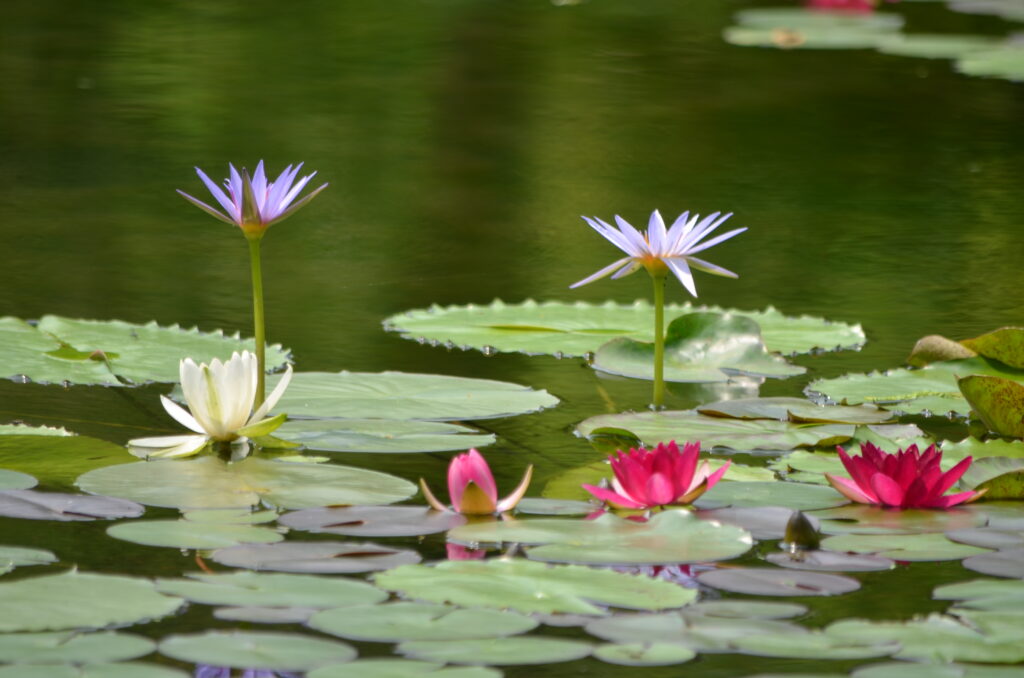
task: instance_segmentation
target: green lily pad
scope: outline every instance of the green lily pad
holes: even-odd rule
[[[405,656],[431,661],[465,664],[518,665],[547,664],[580,659],[590,655],[594,648],[590,643],[560,638],[535,636],[450,641],[444,640],[423,640],[402,642],[397,647],[397,652]]]
[[[892,55],[936,59],[953,59],[969,55],[975,52],[991,49],[998,46],[1000,41],[987,36],[975,35],[929,34],[899,34],[887,36],[876,45],[879,52]],[[977,351],[985,355],[990,355],[982,351]],[[968,342],[963,343],[968,346]]]
[[[925,673],[930,678],[1021,678],[1024,674],[1024,670],[1018,667],[1004,666],[989,666],[969,664],[939,664],[935,663],[923,664],[916,662],[889,662],[860,667],[851,673],[851,678],[917,678]]]
[[[1017,614],[1024,605],[1024,580],[1004,580],[976,579],[968,581],[943,585],[935,588],[933,592],[933,598],[940,600],[952,600],[961,601],[960,606],[977,609],[1006,610]]]
[[[787,450],[799,447],[814,447],[841,444],[850,439],[854,432],[854,426],[845,424],[806,425],[772,420],[749,420],[727,419],[702,415],[694,410],[626,413],[594,416],[577,425],[576,431],[579,435],[590,438],[608,431],[624,431],[637,437],[649,448],[660,442],[700,441],[702,450],[709,450],[718,446],[741,450]]]
[[[110,626],[125,625],[166,616],[178,610],[184,602],[179,598],[162,595],[156,591],[152,582],[146,579],[85,573],[70,571],[65,573],[22,579],[17,581],[0,583],[0,632],[61,630],[81,628],[96,629]]]
[[[805,368],[789,364],[782,358],[767,351],[756,322],[745,316],[709,313],[693,313],[676,318],[668,325],[665,336],[664,377],[667,381],[708,383],[713,382],[728,382],[731,374],[771,377],[785,377],[803,374]],[[619,336],[599,347],[592,362],[594,369],[613,374],[635,378],[654,379],[654,344]]]
[[[632,643],[628,644],[608,644],[597,647],[593,653],[594,657],[607,663],[628,666],[661,666],[674,665],[687,662],[696,657],[696,652],[682,646],[668,643]]]
[[[983,441],[973,437],[968,437],[958,442],[947,441],[942,444],[943,462],[956,462],[968,456],[978,459],[986,457],[999,457],[1024,458],[1024,441],[1016,440],[1011,441],[999,439]]]
[[[792,472],[815,473],[820,474],[829,473],[843,475],[847,474],[845,468],[837,454],[830,452],[822,452],[798,450],[769,462],[768,467],[788,476]]]
[[[962,340],[960,343],[967,348],[983,356],[997,360],[1011,367],[1024,368],[1024,328],[1014,327],[1004,327],[971,339]],[[999,46],[992,44],[993,40],[975,36],[984,44],[987,40],[989,49]]]
[[[287,413],[293,417],[412,420],[466,420],[495,418],[539,411],[557,405],[558,399],[546,392],[507,382],[451,376],[395,372],[361,373],[344,371],[339,373],[309,372],[295,372],[286,392],[279,401],[274,411]],[[277,382],[272,376],[268,381],[268,390]]]
[[[79,666],[73,666],[66,664],[54,664],[32,665],[17,664],[6,666],[0,666],[0,678],[191,678],[190,674],[171,668],[154,664],[138,662],[116,662],[108,663],[87,664]]]
[[[450,603],[467,607],[485,607],[526,612],[553,613],[558,612],[589,615],[608,615],[607,606],[652,610],[680,607],[693,600],[695,592],[666,581],[573,565],[551,565],[520,559],[493,559],[484,561],[445,561],[432,566],[408,565],[374,575],[376,585],[386,590],[394,591],[408,597],[436,603]]]
[[[808,611],[807,607],[801,604],[748,600],[704,600],[684,608],[681,613],[688,617],[698,615],[734,619],[785,619],[805,615]]]
[[[987,490],[986,499],[1024,499],[1024,459],[1017,459],[1001,457],[986,457],[973,462],[961,478],[960,482],[964,487]]]
[[[864,572],[889,570],[895,568],[895,563],[892,559],[869,555],[839,553],[830,551],[813,550],[790,553],[782,551],[768,554],[765,558],[768,562],[781,567],[800,570],[834,572]]]
[[[968,348],[959,342],[940,335],[929,335],[917,340],[906,362],[913,367],[922,367],[934,362],[965,359],[977,356],[976,352]],[[910,36],[894,35],[890,39],[898,42],[900,38]]]
[[[344,574],[388,569],[400,565],[418,563],[421,558],[416,551],[388,547],[370,543],[334,542],[325,541],[311,542],[287,541],[274,544],[246,544],[215,550],[212,555],[213,560],[227,566],[270,571],[300,573]]]
[[[15,471],[0,469],[0,491],[29,489],[35,486],[38,482],[33,476]]]
[[[992,431],[1003,436],[1019,438],[1024,436],[1024,385],[1012,380],[997,377],[977,376],[967,376],[958,381],[959,388],[975,414]]]
[[[988,549],[1003,550],[1019,548],[1024,548],[1024,531],[1018,530],[1014,531],[1004,530],[988,527],[976,527],[946,531],[945,535],[952,541]]]
[[[172,635],[161,641],[159,647],[160,653],[181,661],[203,664],[241,668],[258,667],[271,670],[302,671],[325,665],[350,661],[356,657],[356,651],[348,645],[337,641],[295,634],[233,631],[208,631],[202,634]]]
[[[732,592],[756,595],[789,596],[825,596],[842,594],[858,590],[861,586],[856,580],[838,575],[788,569],[748,568],[713,569],[697,576],[699,583],[715,588]]]
[[[78,476],[90,470],[115,464],[122,464],[137,460],[123,446],[87,436],[19,435],[0,435],[0,468],[29,474],[50,487],[71,487]]]
[[[586,625],[586,631],[599,638],[621,644],[646,643],[669,644],[702,652],[714,652],[731,651],[731,644],[740,638],[767,633],[791,634],[800,637],[807,634],[807,630],[800,626],[789,622],[770,619],[742,618],[720,618],[688,614],[686,607],[682,611],[653,614],[619,614],[592,621]]]
[[[781,28],[799,29],[842,26],[861,28],[865,30],[894,31],[902,27],[904,20],[902,16],[890,13],[876,13],[868,14],[833,12],[821,12],[797,7],[774,7],[743,10],[735,14],[735,20],[742,25],[763,28]]]
[[[600,506],[593,502],[585,501],[576,501],[568,499],[556,499],[529,497],[521,500],[516,505],[515,510],[516,514],[576,516],[590,514]]]
[[[77,435],[62,427],[40,426],[32,426],[20,423],[0,424],[0,435],[39,436],[62,437],[69,437]]]
[[[0,634],[0,662],[20,664],[93,663],[114,662],[131,659],[150,654],[157,645],[152,641],[137,635],[115,632],[83,633],[63,632]]]
[[[817,27],[813,26],[799,29],[782,27],[774,28],[765,28],[741,26],[728,27],[723,34],[725,42],[736,46],[790,49],[867,49],[876,48],[885,38],[887,34],[878,30],[849,26],[836,25],[831,27],[823,26]]]
[[[107,534],[117,539],[143,545],[189,549],[213,549],[245,543],[269,543],[281,541],[285,537],[279,532],[269,528],[253,526],[211,523],[199,523],[186,520],[153,520],[151,521],[135,521],[116,524],[107,529]]]
[[[737,639],[734,644],[737,650],[743,653],[761,656],[809,659],[828,659],[832,660],[872,658],[891,655],[901,648],[897,642],[861,642],[839,638],[818,632],[796,635],[782,633],[757,635]]]
[[[847,534],[828,537],[822,541],[822,548],[834,551],[877,554],[881,557],[904,561],[926,561],[957,560],[984,553],[985,549],[953,542],[940,533],[925,533],[923,534]]]
[[[478,448],[495,443],[495,434],[481,433],[468,427],[441,422],[380,419],[355,419],[329,420],[295,420],[287,422],[275,431],[276,436],[318,451],[341,452],[386,453],[438,452]]]
[[[307,673],[307,678],[502,678],[502,672],[494,668],[478,666],[445,667],[438,663],[403,659],[370,658],[357,660],[349,663],[322,667]]]
[[[1024,548],[1020,549],[1009,549],[983,553],[965,559],[962,563],[965,568],[984,574],[1001,577],[1024,579]]]
[[[713,509],[701,511],[698,515],[705,520],[715,521],[742,528],[750,532],[755,539],[760,540],[782,539],[785,535],[787,525],[794,513],[791,509],[775,506],[760,506],[758,507],[726,508]],[[807,517],[816,527],[818,522],[816,518]]]
[[[448,534],[448,540],[468,546],[480,543],[518,543],[543,545],[527,550],[529,559],[556,562],[611,565],[670,564],[730,559],[746,553],[753,543],[750,534],[741,528],[701,520],[686,510],[671,510],[659,513],[646,522],[640,523],[607,513],[592,521],[560,519],[539,519],[476,523],[454,528]]]
[[[848,505],[814,512],[813,516],[821,520],[821,532],[828,534],[858,534],[893,535],[902,534],[915,535],[923,533],[938,533],[983,525],[988,520],[984,513],[969,509],[956,508],[945,510],[914,509],[898,510],[863,504]]]
[[[213,358],[228,359],[234,351],[254,350],[254,342],[216,332],[204,333],[196,329],[186,330],[177,326],[161,327],[154,322],[142,325],[116,321],[75,320],[56,316],[45,316],[34,326],[13,317],[0,318],[0,361],[6,371],[2,376],[12,379],[45,383],[99,384],[113,386],[151,382],[173,382],[179,379],[179,361],[187,357],[206,362]],[[278,345],[268,346],[267,369],[276,369],[288,363],[288,353]]]
[[[810,423],[877,424],[892,420],[894,415],[890,412],[868,405],[846,406],[823,406],[802,398],[782,397],[768,397],[727,400],[700,406],[695,409],[702,415],[740,419],[771,419],[803,424]]]
[[[860,445],[871,443],[883,450],[890,453],[895,453],[912,445],[917,445],[921,450],[925,449],[935,441],[914,424],[880,424],[876,425],[857,426],[853,438],[843,444],[846,450],[852,452],[858,450]],[[833,446],[829,451],[835,451]]]
[[[318,609],[310,607],[271,607],[245,606],[243,607],[219,607],[213,610],[213,616],[217,619],[228,621],[240,621],[258,624],[304,624]]]
[[[871,622],[853,619],[833,623],[824,630],[828,635],[840,639],[872,643],[898,642],[902,648],[893,655],[897,658],[940,662],[961,661],[973,661],[990,663],[1015,663],[1024,659],[1024,644],[1019,636],[1012,640],[988,636],[950,617],[933,614],[926,618],[918,618],[903,622]]]
[[[57,557],[51,552],[47,550],[23,547],[9,546],[0,545],[0,564],[5,564],[11,568],[17,567],[49,564],[58,561]]]
[[[490,353],[495,351],[520,352],[532,355],[581,356],[594,352],[610,338],[622,336],[641,341],[653,341],[654,310],[649,302],[640,301],[627,305],[610,302],[598,305],[584,303],[536,302],[531,300],[520,304],[507,304],[498,300],[487,306],[467,305],[412,310],[387,318],[384,322],[386,330],[399,332],[407,338],[481,350]],[[807,353],[817,349],[833,350],[855,348],[866,342],[862,327],[806,316],[786,316],[770,306],[762,311],[739,311],[687,304],[666,304],[665,315],[670,319],[693,312],[729,313],[748,317],[759,323],[768,350],[785,354]]]
[[[447,641],[504,637],[528,632],[539,625],[535,619],[513,612],[482,609],[462,609],[444,605],[398,601],[381,605],[372,605],[326,610],[315,615],[310,619],[308,625],[317,630],[352,640],[383,642],[398,642],[408,640],[443,640]]]
[[[730,506],[735,508],[774,506],[804,511],[832,507],[847,503],[848,500],[830,487],[819,486],[787,482],[758,482],[728,483],[720,482],[696,501],[695,506],[702,509],[716,509]]]
[[[806,392],[820,394],[835,402],[850,405],[871,403],[890,410],[911,414],[929,414],[944,415],[950,413],[966,417],[971,408],[957,386],[957,379],[973,375],[996,376],[1024,383],[1024,370],[1014,369],[982,357],[932,363],[921,369],[898,369],[880,373],[846,375],[838,378],[812,381],[806,388]]]
[[[1024,8],[1018,2],[1002,0],[950,0],[949,7],[952,11],[970,14],[991,15],[1010,21],[1024,21]]]
[[[46,493],[33,490],[11,490],[0,493],[0,516],[28,519],[63,521],[92,521],[90,520],[136,517],[144,512],[144,507],[136,502],[107,496],[94,496],[57,493]]]
[[[388,474],[339,465],[283,462],[250,457],[236,463],[227,463],[214,456],[204,456],[190,460],[168,460],[146,461],[107,467],[88,472],[78,479],[77,485],[86,492],[132,499],[148,505],[178,508],[243,508],[263,503],[284,508],[302,508],[331,505],[358,504],[372,505],[393,503],[411,497],[417,490],[412,483]]]
[[[381,602],[387,598],[387,594],[366,582],[338,577],[324,577],[307,575],[264,573],[242,571],[228,574],[189,574],[189,579],[158,579],[156,585],[157,591],[177,596],[196,602],[211,605],[335,608],[363,605]]]
[[[279,523],[289,528],[317,533],[324,533],[363,537],[384,537],[417,536],[441,532],[460,526],[466,522],[466,518],[460,514],[452,512],[440,512],[428,508],[412,506],[352,506],[348,507],[326,507],[307,509],[286,514],[280,518]]]

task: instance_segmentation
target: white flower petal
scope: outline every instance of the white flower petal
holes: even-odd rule
[[[134,447],[159,448],[164,448],[171,447],[194,441],[200,437],[205,442],[206,436],[188,435],[177,435],[173,436],[166,436],[139,438],[128,441],[128,445]]]
[[[644,253],[636,247],[625,235],[615,228],[598,218],[592,218],[584,216],[582,218],[595,230],[604,237],[621,250],[632,256],[640,256]]]
[[[742,227],[717,236],[710,240],[693,247],[689,248],[686,254],[693,254],[709,248],[737,235],[747,230],[747,227]]]
[[[692,274],[685,260],[677,258],[673,258],[665,260],[667,264],[672,271],[691,295],[696,298],[698,296]]]
[[[161,395],[161,401],[164,408],[171,417],[187,428],[199,434],[205,434],[206,430],[202,426],[192,415],[170,399],[165,396]]]
[[[701,220],[680,242],[680,246],[682,253],[689,252],[691,248],[695,246],[707,235],[713,231],[726,220],[732,216],[731,212],[723,215],[719,212],[715,212]]]
[[[690,265],[699,270],[716,275],[732,278],[739,278],[737,274],[729,270],[710,263],[696,257],[688,256],[686,258]]]
[[[619,279],[627,276],[638,270],[642,267],[642,264],[634,259],[628,266],[623,268],[614,274],[612,275],[612,279]]]
[[[249,420],[250,423],[262,420],[267,414],[276,404],[285,391],[292,377],[293,371],[291,365],[288,365],[285,372],[274,389],[257,411],[252,416]]]
[[[569,289],[573,289],[588,284],[608,275],[617,269],[627,264],[632,261],[632,257],[626,257],[616,261],[593,274],[571,285]]]
[[[667,234],[665,224],[658,210],[654,210],[650,216],[647,233],[647,238],[651,250],[655,255],[660,256],[667,254],[665,248],[667,240]]]
[[[651,253],[651,248],[644,235],[638,230],[617,214],[615,220],[620,230],[631,244],[633,248],[633,256],[643,256]]]
[[[183,441],[180,443],[163,449],[155,448],[139,448],[140,451],[144,451],[145,458],[169,458],[191,456],[202,450],[208,443],[208,439],[204,436],[193,436],[188,440]]]

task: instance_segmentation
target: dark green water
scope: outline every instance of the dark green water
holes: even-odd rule
[[[757,3],[716,0],[597,0],[559,7],[546,0],[215,2],[46,1],[5,3],[0,31],[0,217],[5,237],[0,314],[36,319],[45,313],[250,331],[247,253],[240,233],[184,203],[174,188],[204,197],[193,165],[221,178],[229,161],[250,167],[263,157],[272,173],[301,160],[331,187],[298,215],[272,228],[264,242],[269,338],[293,349],[297,370],[400,370],[498,378],[547,389],[564,400],[559,408],[542,414],[486,423],[501,436],[487,454],[498,461],[499,484],[512,483],[528,460],[538,466],[539,481],[599,456],[569,432],[577,421],[609,409],[602,389],[618,411],[645,406],[648,384],[602,379],[576,361],[438,350],[382,333],[380,321],[393,313],[426,305],[535,299],[630,301],[649,294],[645,275],[568,290],[568,286],[618,255],[578,215],[623,216],[640,226],[654,207],[666,213],[728,211],[750,231],[713,250],[707,258],[740,274],[740,280],[698,277],[701,301],[748,309],[766,306],[864,324],[870,342],[861,352],[802,358],[811,378],[899,365],[917,337],[937,332],[959,338],[1022,321],[1024,86],[957,75],[948,62],[892,57],[865,51],[782,51],[732,47],[720,39],[734,12]],[[43,387],[0,382],[0,419],[59,425],[117,442],[172,430],[151,387],[125,396],[107,389]],[[193,567],[186,555],[111,542],[96,547],[100,526],[32,525],[0,520],[6,542],[44,546],[86,569],[172,576]],[[935,583],[966,577],[957,563],[865,576],[865,591],[822,604],[808,623],[815,625],[850,613],[893,619],[938,607],[927,598]],[[937,2],[885,7],[908,18],[908,31],[1007,33],[1013,27],[994,18],[954,14]],[[701,676],[734,676],[767,669],[804,670],[813,664],[711,655],[684,669],[644,670],[652,678],[699,670]],[[449,455],[338,455],[343,462],[440,480]],[[542,669],[508,669],[507,675],[634,675],[590,660]],[[153,634],[212,625],[206,612],[152,625]],[[808,378],[766,386],[762,394],[797,394]],[[684,301],[685,291],[673,284],[668,299]]]

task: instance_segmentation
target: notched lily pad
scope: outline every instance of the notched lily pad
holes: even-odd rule
[[[446,667],[439,663],[404,659],[371,658],[357,660],[352,662],[322,667],[306,674],[306,678],[502,678],[503,674],[499,669],[480,666],[462,666]]]
[[[149,654],[154,650],[156,644],[147,638],[131,634],[114,632],[82,633],[81,632],[59,632],[2,634],[0,638],[0,662],[19,664],[47,664],[70,663],[78,664],[112,662],[132,659]]]
[[[720,482],[698,499],[694,504],[699,508],[703,509],[759,507],[772,506],[805,511],[833,507],[848,503],[848,500],[830,487],[788,482],[758,482],[728,483]]]
[[[57,557],[51,552],[47,550],[23,547],[0,545],[0,568],[6,565],[10,569],[17,567],[49,564],[58,561]]]
[[[123,446],[87,436],[29,435],[12,434],[0,436],[0,467],[14,471],[29,474],[51,487],[71,487],[78,476],[85,472],[101,467],[135,461],[134,457]]]
[[[862,504],[849,505],[815,512],[813,516],[821,520],[821,531],[827,534],[870,534],[883,535],[937,533],[982,525],[987,521],[986,515],[981,511],[957,508],[945,510],[911,509],[897,510]]]
[[[310,449],[331,452],[392,453],[436,452],[481,448],[496,441],[495,435],[455,424],[427,421],[408,421],[388,419],[329,419],[325,420],[294,420],[287,422],[275,431],[275,435],[285,440],[301,444]]]
[[[838,575],[788,569],[746,568],[730,568],[714,570],[702,573],[697,578],[702,584],[726,591],[756,595],[787,596],[822,596],[837,595],[858,590],[861,586],[856,580]]]
[[[958,385],[963,395],[971,406],[973,413],[992,431],[1002,436],[1017,438],[1024,437],[1024,385],[1012,380],[986,376],[970,376],[959,379]]]
[[[592,621],[586,625],[586,631],[592,635],[616,643],[666,643],[701,652],[732,652],[732,643],[740,638],[767,633],[791,634],[799,638],[808,632],[799,625],[784,621],[749,617],[713,617],[690,613],[690,607],[679,611],[654,614],[619,614]]]
[[[985,549],[952,542],[940,533],[925,533],[923,534],[847,534],[828,537],[822,541],[822,547],[831,551],[876,554],[885,558],[904,561],[928,561],[957,560],[984,553]]]
[[[1007,499],[1024,499],[1024,459],[1018,459],[998,457],[988,457],[974,461],[961,478],[960,482],[963,486],[979,490],[986,490],[985,498],[990,500]]]
[[[833,637],[819,632],[800,635],[782,634],[766,634],[737,639],[734,644],[737,650],[743,653],[761,656],[812,659],[849,660],[888,656],[899,650],[901,646],[896,642],[861,642]]]
[[[612,644],[602,645],[596,648],[593,653],[594,657],[607,663],[626,666],[661,666],[674,665],[687,662],[696,657],[696,652],[682,646],[668,643],[631,643],[629,644]]]
[[[294,529],[317,533],[324,533],[363,537],[384,537],[417,536],[442,532],[466,524],[466,518],[458,513],[437,511],[427,508],[412,506],[353,506],[349,507],[322,507],[302,510],[285,514],[279,520],[280,524]]]
[[[560,638],[551,638],[533,635],[524,637],[498,638],[453,641],[437,640],[408,641],[400,643],[396,649],[399,654],[425,660],[465,664],[517,665],[548,664],[581,659],[591,654],[593,647],[590,643]]]
[[[258,667],[274,671],[302,671],[329,664],[346,662],[356,658],[356,651],[346,644],[336,641],[296,634],[234,631],[208,631],[202,634],[172,635],[160,642],[159,649],[160,653],[178,660],[191,663],[242,668]]]
[[[185,598],[191,601],[211,605],[329,608],[377,603],[387,599],[387,594],[365,582],[338,577],[324,577],[308,575],[265,573],[243,571],[224,574],[189,574],[187,579],[160,579],[155,583],[159,591]]]
[[[962,563],[965,568],[978,572],[994,576],[1020,579],[1024,579],[1024,548],[1020,549],[1008,549],[984,553],[967,558]]]
[[[324,541],[310,542],[288,541],[275,544],[250,544],[218,549],[212,555],[213,560],[227,566],[280,572],[338,574],[365,572],[389,569],[400,565],[420,562],[420,555],[414,551],[393,548],[370,543],[334,542]]]
[[[877,556],[857,554],[850,554],[819,550],[812,551],[782,552],[771,553],[766,556],[767,561],[778,566],[793,569],[813,571],[838,572],[861,572],[889,570],[895,568],[895,561]]]
[[[213,549],[248,543],[270,543],[282,541],[284,537],[280,532],[269,528],[240,524],[200,523],[187,520],[154,520],[150,521],[132,521],[111,526],[107,530],[108,535],[117,539],[143,545],[184,549]]]
[[[41,492],[33,490],[12,490],[0,492],[0,516],[28,519],[66,521],[85,521],[133,517],[141,515],[146,510],[143,506],[135,502],[123,499],[105,496],[74,495],[70,494]]]
[[[782,539],[785,535],[787,524],[793,515],[793,511],[787,508],[775,506],[762,506],[760,507],[737,507],[714,509],[702,511],[698,514],[700,518],[737,526],[749,531],[755,539],[762,540]],[[816,518],[808,516],[813,526],[817,526],[818,522]]]
[[[762,419],[771,419],[796,423],[880,424],[891,420],[895,417],[892,413],[870,405],[844,406],[823,406],[802,398],[782,397],[768,397],[727,400],[696,407],[697,412],[704,415],[728,418],[757,420]]]
[[[0,469],[0,491],[17,490],[22,490],[34,487],[38,481],[30,475],[14,471],[4,469]]]
[[[317,630],[352,640],[382,642],[398,642],[408,640],[440,640],[451,641],[503,637],[525,633],[537,627],[539,623],[534,619],[514,612],[483,609],[462,609],[445,605],[399,601],[380,605],[350,607],[323,611],[313,616],[307,625]]]

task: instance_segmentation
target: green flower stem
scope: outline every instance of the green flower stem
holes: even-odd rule
[[[249,244],[253,294],[253,311],[255,350],[258,368],[258,379],[254,409],[261,406],[265,398],[265,334],[264,305],[261,266],[260,245],[262,233],[255,235],[246,235]]]
[[[651,272],[654,289],[654,344],[655,348],[654,357],[654,380],[652,402],[654,408],[659,409],[663,407],[665,392],[664,369],[665,336],[664,323],[664,304],[666,272]]]

